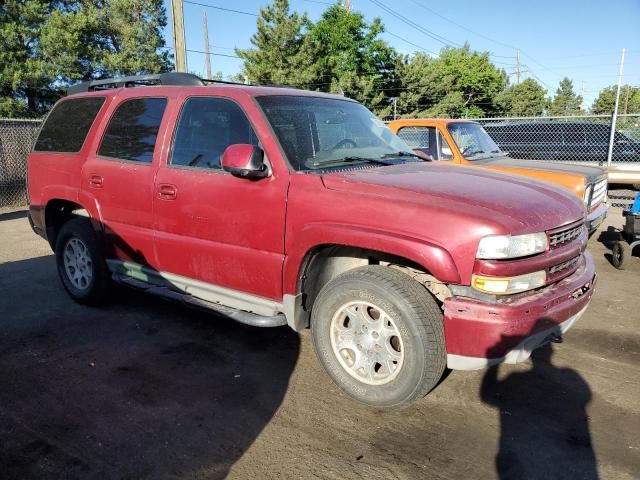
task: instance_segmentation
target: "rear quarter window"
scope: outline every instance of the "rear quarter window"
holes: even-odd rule
[[[58,103],[50,113],[41,130],[33,151],[40,152],[63,153],[76,153],[80,151],[95,119],[105,101],[105,97],[84,97],[86,98],[66,99]]]

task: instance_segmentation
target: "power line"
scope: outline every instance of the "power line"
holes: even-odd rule
[[[383,32],[401,40],[402,41],[419,49],[434,56],[435,56],[439,55],[431,51],[427,50],[420,46],[398,35],[388,31]]]
[[[189,0],[183,0],[184,3],[218,10],[234,13],[250,16],[257,17],[260,15],[254,13],[226,8],[207,4],[200,3]]]
[[[383,10],[402,22],[429,37],[443,44],[448,46],[461,47],[461,45],[448,39],[425,28],[414,22],[408,18],[400,14],[393,9],[388,7],[378,0],[369,0]]]
[[[440,18],[441,18],[450,23],[477,36],[485,39],[500,45],[508,48],[515,49],[516,47],[491,38],[468,28],[442,15],[420,3],[415,0],[410,0],[415,4],[427,11]]]

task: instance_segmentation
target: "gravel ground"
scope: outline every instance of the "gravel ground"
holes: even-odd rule
[[[563,344],[538,352],[530,362],[481,372],[452,372],[428,397],[401,411],[381,412],[350,400],[332,384],[315,359],[308,331],[299,335],[287,329],[252,329],[216,316],[122,289],[116,290],[113,303],[100,309],[78,306],[67,297],[58,280],[49,246],[31,232],[23,212],[0,213],[0,479],[152,479],[203,478],[259,479],[304,478],[341,479],[483,479],[502,478],[587,479],[640,479],[640,259],[636,258],[626,271],[617,271],[608,263],[606,243],[617,235],[613,228],[622,226],[621,210],[613,209],[601,232],[592,237],[589,247],[597,261],[599,284],[588,312],[567,335]]]

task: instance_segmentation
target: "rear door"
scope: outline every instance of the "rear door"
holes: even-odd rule
[[[156,140],[163,125],[164,112],[167,105],[167,99],[163,97],[123,98],[114,102],[106,116],[104,132],[82,168],[82,190],[97,203],[106,237],[107,257],[154,266],[157,262],[154,255],[152,204],[155,173],[157,169],[160,148],[156,148]]]
[[[280,301],[282,297],[282,271],[284,255],[284,237],[288,172],[272,172],[271,177],[255,180],[234,177],[221,169],[221,157],[226,148],[233,144],[261,145],[255,129],[239,102],[231,98],[209,96],[185,98],[176,126],[171,148],[157,173],[153,203],[156,247],[160,268],[167,278],[204,298],[210,293],[214,296],[220,292],[220,287],[234,291]]]

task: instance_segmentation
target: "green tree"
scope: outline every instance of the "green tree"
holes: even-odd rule
[[[621,87],[618,111],[623,114],[626,113],[640,113],[640,88],[626,85]],[[614,109],[617,86],[613,85],[602,89],[592,105],[591,110],[594,114],[612,114]]]
[[[257,32],[251,37],[251,42],[254,48],[244,50],[236,48],[236,54],[244,60],[243,71],[238,77],[242,78],[246,75],[252,83],[265,84],[285,84],[296,86],[309,82],[313,78],[304,76],[304,72],[308,71],[308,67],[314,60],[305,56],[303,49],[304,38],[310,23],[306,15],[300,15],[295,12],[291,14],[288,0],[275,0],[273,4],[261,9],[257,22]]]
[[[488,54],[471,51],[469,44],[461,48],[444,47],[437,58],[431,58],[425,54],[419,53],[404,59],[398,68],[401,85],[398,100],[398,109],[403,116],[444,116],[449,117],[472,116],[482,116],[499,112],[495,102],[496,96],[506,87],[507,77],[505,72],[496,68],[489,60]]]
[[[37,116],[46,112],[69,84],[77,81],[123,74],[152,73],[171,69],[170,55],[163,49],[162,30],[166,24],[166,16],[162,0],[78,0],[74,1],[30,0],[7,0],[0,5],[0,116]]]
[[[307,68],[308,75],[314,78],[318,90],[341,93],[363,103],[380,115],[384,115],[390,112],[390,97],[395,85],[395,68],[397,53],[379,35],[385,31],[380,19],[376,17],[369,25],[361,13],[353,11],[348,12],[340,5],[333,5],[326,10],[318,22],[311,26],[305,38],[303,50],[308,59],[312,59]]]
[[[552,115],[574,115],[579,113],[582,111],[581,106],[583,101],[582,97],[576,94],[573,89],[573,84],[571,80],[565,77],[560,83],[555,95],[552,100],[549,101],[549,113]]]
[[[521,83],[510,86],[496,97],[496,102],[505,114],[516,116],[533,116],[542,115],[546,106],[546,91],[538,82],[530,78],[528,78]]]

